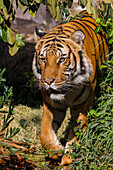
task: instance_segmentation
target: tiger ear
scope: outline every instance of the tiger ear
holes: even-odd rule
[[[83,43],[84,38],[85,40],[85,36],[83,32],[79,30],[77,31],[75,31],[72,35],[72,39],[78,44],[82,45]]]
[[[35,28],[35,32],[37,36],[38,41],[39,40],[45,35],[46,35],[46,32],[44,32],[36,27]]]

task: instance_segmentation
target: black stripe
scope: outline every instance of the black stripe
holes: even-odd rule
[[[77,67],[76,57],[74,53],[72,53],[74,58],[75,66],[75,70],[74,71],[78,70],[76,69]]]
[[[66,36],[68,35],[64,32],[59,33],[62,35],[66,35]],[[59,35],[59,34],[58,33],[58,35]]]
[[[61,47],[59,48],[64,48],[62,45],[57,43],[56,46]]]
[[[60,35],[61,36],[58,35],[59,38],[64,38],[71,37],[68,35],[64,36]]]
[[[77,101],[83,94],[85,92],[86,86],[84,84],[84,86],[81,90],[80,94],[75,98],[73,102]]]
[[[64,27],[75,30],[75,31],[77,30],[73,28],[73,27],[65,25]]]
[[[41,70],[37,60],[37,55],[35,55],[36,61],[36,63],[37,73],[41,74]]]
[[[72,31],[65,29],[64,31],[71,33],[72,33]]]
[[[84,21],[89,23],[95,26],[96,29],[97,25],[89,20],[84,20],[86,19],[82,20],[84,19],[78,19],[83,22],[84,22]]]
[[[69,45],[67,44],[68,49],[69,47],[69,52],[68,57],[70,60],[70,55],[72,52],[72,51]]]
[[[49,44],[48,44],[43,47],[46,48],[51,45]]]
[[[44,43],[48,43],[54,40],[55,39],[51,39],[47,38],[48,39],[50,39]],[[53,37],[52,36],[52,38],[53,38]]]
[[[55,38],[56,43],[57,42],[58,42],[62,43],[61,42],[59,39]]]
[[[63,27],[61,25],[57,27],[58,30],[63,31]]]
[[[53,32],[48,34],[51,35],[55,36],[59,34],[60,33]]]
[[[91,15],[84,14],[86,15],[82,15],[84,16],[80,18],[89,18],[93,19]]]
[[[51,39],[50,41],[54,39],[52,38],[55,38],[55,36],[50,36],[52,35],[48,36],[50,35],[46,36],[47,37],[43,39],[46,39],[44,40]]]
[[[56,48],[61,52],[62,54],[62,50],[60,48]]]

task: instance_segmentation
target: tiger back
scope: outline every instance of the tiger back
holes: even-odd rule
[[[74,19],[67,23],[60,25],[56,27],[50,32],[46,34],[37,30],[38,40],[36,47],[36,52],[33,61],[33,70],[34,74],[39,82],[39,86],[41,90],[43,98],[43,113],[41,127],[41,139],[42,147],[46,145],[46,148],[54,151],[66,148],[75,140],[75,135],[73,129],[75,126],[79,126],[77,122],[81,121],[81,126],[83,130],[87,128],[87,113],[89,108],[92,104],[97,80],[97,67],[99,67],[107,57],[108,52],[107,37],[103,32],[97,34],[96,35],[94,31],[97,25],[95,21],[90,14],[89,16],[86,11],[82,12],[83,17],[76,19]],[[57,131],[61,125],[65,117],[67,108],[70,108],[71,118],[74,123],[73,127],[70,131],[68,137],[68,141],[64,147],[58,140],[56,134]],[[71,164],[72,160],[69,156],[65,157],[63,156],[61,162],[63,166],[67,162]],[[52,155],[53,159],[58,159],[58,157],[62,156],[61,150],[58,155]]]

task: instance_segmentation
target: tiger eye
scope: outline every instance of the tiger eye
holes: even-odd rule
[[[66,59],[67,58],[61,57],[59,60],[60,63],[63,63]]]

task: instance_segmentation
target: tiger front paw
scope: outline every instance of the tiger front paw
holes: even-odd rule
[[[62,166],[71,164],[72,163],[72,159],[70,155],[63,155],[62,159],[61,160],[61,164]]]

